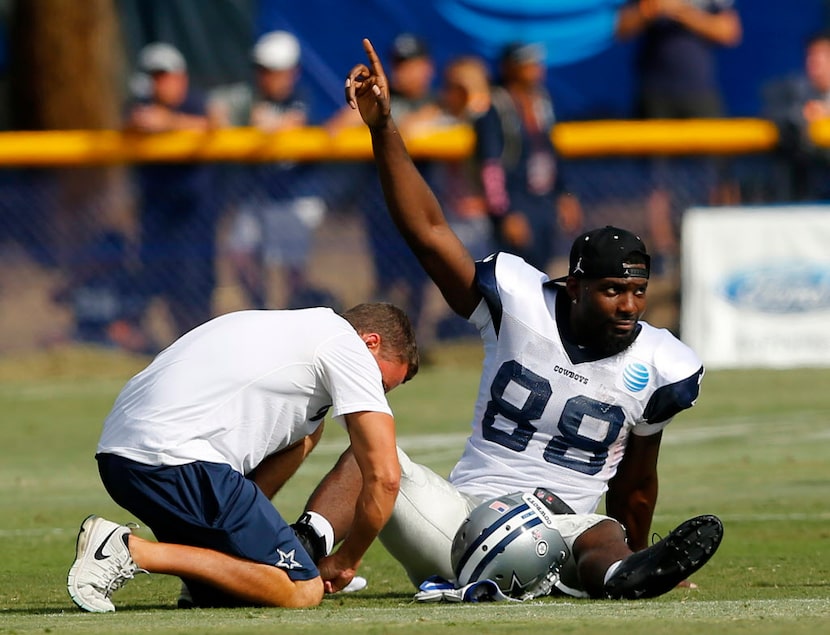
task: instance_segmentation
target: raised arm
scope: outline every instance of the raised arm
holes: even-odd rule
[[[621,40],[626,40],[638,35],[654,20],[657,15],[659,0],[641,0],[625,5],[618,10],[615,32],[616,37]]]
[[[666,15],[681,24],[694,33],[720,46],[731,47],[737,46],[742,41],[742,24],[738,12],[732,9],[713,14],[699,9],[694,5],[685,1],[668,2],[672,6],[667,11]]]
[[[396,125],[390,114],[390,96],[388,82],[379,59],[370,41],[364,38],[363,43],[370,65],[360,64],[353,68],[345,81],[346,103],[359,111],[371,134],[374,156],[389,212],[400,232],[428,274],[438,287],[449,305],[460,316],[469,317],[482,298],[474,283],[475,263],[467,250],[449,226],[437,200],[410,157]]]
[[[718,45],[732,47],[739,44],[742,38],[742,23],[737,10],[730,9],[713,14],[698,8],[687,0],[640,0],[623,6],[618,12],[616,26],[616,37],[622,41],[638,35],[654,21],[663,18],[672,20],[682,25],[690,31]]]

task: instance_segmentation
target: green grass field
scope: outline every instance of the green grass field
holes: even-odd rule
[[[121,385],[147,361],[99,351],[68,349],[32,357],[0,361],[0,410],[3,422],[0,440],[0,633],[202,633],[429,633],[596,633],[608,628],[617,633],[689,634],[694,633],[812,634],[830,631],[830,370],[709,372],[699,404],[672,423],[665,433],[660,465],[661,487],[653,531],[664,534],[686,517],[700,513],[716,513],[725,521],[725,541],[711,562],[693,577],[699,589],[674,591],[653,601],[625,602],[548,599],[521,604],[423,605],[412,601],[413,592],[399,567],[377,543],[367,555],[361,573],[369,579],[369,588],[356,594],[328,596],[318,608],[306,610],[256,609],[176,611],[178,581],[164,576],[140,576],[115,595],[116,614],[85,615],[72,604],[65,590],[65,575],[72,560],[78,523],[91,512],[123,522],[133,519],[110,501],[99,482],[93,455],[101,423]],[[436,352],[436,362],[390,396],[398,419],[400,442],[413,458],[447,474],[463,444],[478,380],[478,349],[459,346]],[[345,445],[345,433],[330,423],[319,447],[274,503],[292,521],[308,494]]]

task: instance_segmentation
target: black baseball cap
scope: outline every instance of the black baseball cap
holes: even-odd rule
[[[610,278],[649,278],[650,268],[650,257],[643,242],[640,237],[626,230],[608,225],[604,227],[588,231],[575,240],[570,251],[568,276],[555,279],[554,282],[564,282],[570,276],[589,279]]]
[[[540,43],[528,42],[510,42],[502,50],[500,57],[501,63],[511,63],[515,64],[532,63],[544,63],[546,56],[546,50],[544,45]]]
[[[423,57],[429,57],[430,53],[429,48],[425,41],[421,38],[411,33],[401,33],[393,41],[390,52],[390,57],[395,63]]]

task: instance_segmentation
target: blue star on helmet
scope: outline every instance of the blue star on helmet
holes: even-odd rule
[[[510,591],[508,594],[512,597],[519,597],[522,595],[524,588],[524,584],[518,577],[514,571],[511,576]]]
[[[279,549],[278,548],[278,552],[280,559],[275,566],[288,569],[300,568],[302,565],[295,560],[295,551],[293,548],[290,552],[285,552]]]

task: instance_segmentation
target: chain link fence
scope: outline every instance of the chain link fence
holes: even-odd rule
[[[375,169],[368,159],[266,163],[132,164],[74,167],[5,166],[0,172],[0,352],[7,353],[78,341],[153,353],[191,327],[213,316],[240,309],[328,305],[341,310],[361,301],[389,300],[409,310],[425,347],[472,334],[464,321],[452,315],[387,218]],[[649,201],[657,187],[667,192],[675,232],[684,208],[709,204],[718,185],[728,184],[731,201],[754,204],[787,200],[787,175],[772,152],[715,158],[706,156],[682,157],[613,156],[565,159],[563,163],[568,188],[581,201],[586,227],[612,223],[640,232],[650,245]],[[679,275],[672,262],[666,262],[653,280],[648,320],[657,325],[677,329]],[[572,236],[559,233],[549,273],[561,276]],[[441,171],[449,162],[433,159],[431,167]],[[477,224],[479,239],[490,226],[484,221]]]

